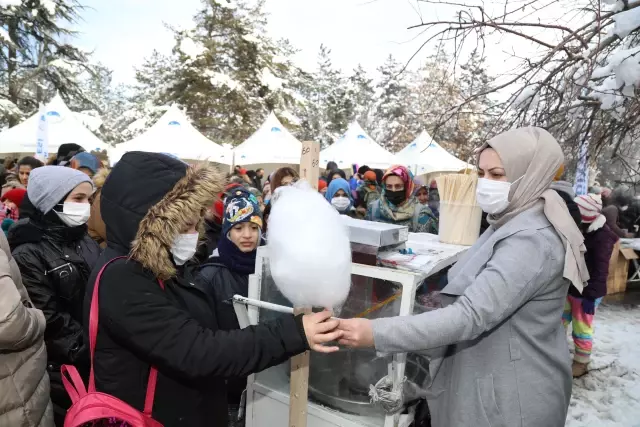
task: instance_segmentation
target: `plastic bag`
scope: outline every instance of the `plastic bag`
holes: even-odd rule
[[[351,251],[348,230],[337,211],[316,191],[305,181],[299,181],[296,185],[277,188],[269,220],[267,241],[269,248],[270,271],[275,283],[280,291],[297,307],[323,307],[336,309],[342,306],[349,293],[351,278]]]

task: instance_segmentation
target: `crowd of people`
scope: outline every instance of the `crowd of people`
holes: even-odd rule
[[[544,130],[526,127],[497,136],[482,146],[478,156],[478,202],[485,212],[486,230],[450,271],[441,295],[442,308],[417,316],[381,319],[334,319],[330,311],[301,315],[288,315],[241,330],[230,300],[234,294],[248,295],[249,276],[254,273],[257,248],[265,243],[270,207],[277,202],[277,189],[300,180],[296,169],[284,166],[267,175],[263,169],[249,170],[239,167],[226,176],[211,166],[191,166],[169,155],[130,151],[111,169],[75,144],[64,144],[46,165],[32,157],[6,161],[0,173],[2,227],[0,251],[0,426],[62,427],[72,401],[66,391],[63,365],[73,365],[83,379],[94,378],[97,390],[118,398],[142,412],[149,384],[155,387],[152,417],[165,426],[241,425],[243,392],[247,376],[283,362],[304,351],[337,352],[336,342],[349,347],[373,347],[384,353],[420,351],[430,353],[432,397],[427,398],[434,426],[475,426],[478,419],[489,419],[489,425],[563,426],[571,392],[571,377],[586,374],[593,343],[595,312],[606,291],[609,260],[617,240],[634,232],[635,221],[625,224],[633,200],[626,191],[592,188],[589,195],[577,196],[563,178],[563,156],[558,143]],[[396,165],[384,171],[361,166],[349,176],[331,161],[317,184],[318,190],[342,216],[407,226],[411,232],[437,234],[440,212],[436,182],[419,182],[406,166]],[[574,361],[571,368],[565,329],[572,325],[575,346]]]

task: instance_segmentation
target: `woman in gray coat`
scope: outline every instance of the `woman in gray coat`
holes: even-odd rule
[[[580,291],[588,277],[585,263],[583,238],[558,194],[548,188],[563,160],[563,154],[555,139],[545,130],[537,128],[521,128],[501,134],[479,149],[477,202],[487,212],[491,226],[449,272],[449,282],[442,292],[444,308],[414,316],[373,320],[359,319],[342,320],[339,328],[344,332],[341,344],[354,347],[373,347],[382,352],[423,352],[431,357],[428,401],[434,427],[564,427],[571,394],[571,361],[564,329],[560,320],[569,285],[573,283]]]
[[[0,233],[0,426],[25,427],[53,427],[53,415],[49,395],[49,380],[46,370],[47,359],[44,341],[45,323],[44,314],[33,306],[22,283],[20,272],[16,263],[13,259],[4,233]]]

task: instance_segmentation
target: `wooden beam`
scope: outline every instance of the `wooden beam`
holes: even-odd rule
[[[317,190],[318,186],[318,181],[320,176],[319,169],[319,165],[320,143],[313,141],[306,141],[302,143],[302,148],[300,166],[300,178],[308,181],[311,186]]]

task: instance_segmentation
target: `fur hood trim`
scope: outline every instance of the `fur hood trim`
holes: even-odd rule
[[[103,167],[98,170],[98,171],[93,177],[93,182],[96,189],[97,190],[101,189],[105,183],[106,179],[110,172],[110,169]]]
[[[170,250],[176,237],[192,219],[199,218],[201,227],[204,213],[212,204],[225,185],[224,174],[211,166],[197,168],[189,167],[184,177],[178,181],[171,191],[166,194],[161,201],[151,207],[140,223],[130,254],[131,259],[139,262],[145,268],[151,271],[161,280],[168,280],[176,275],[176,268],[173,262]]]

